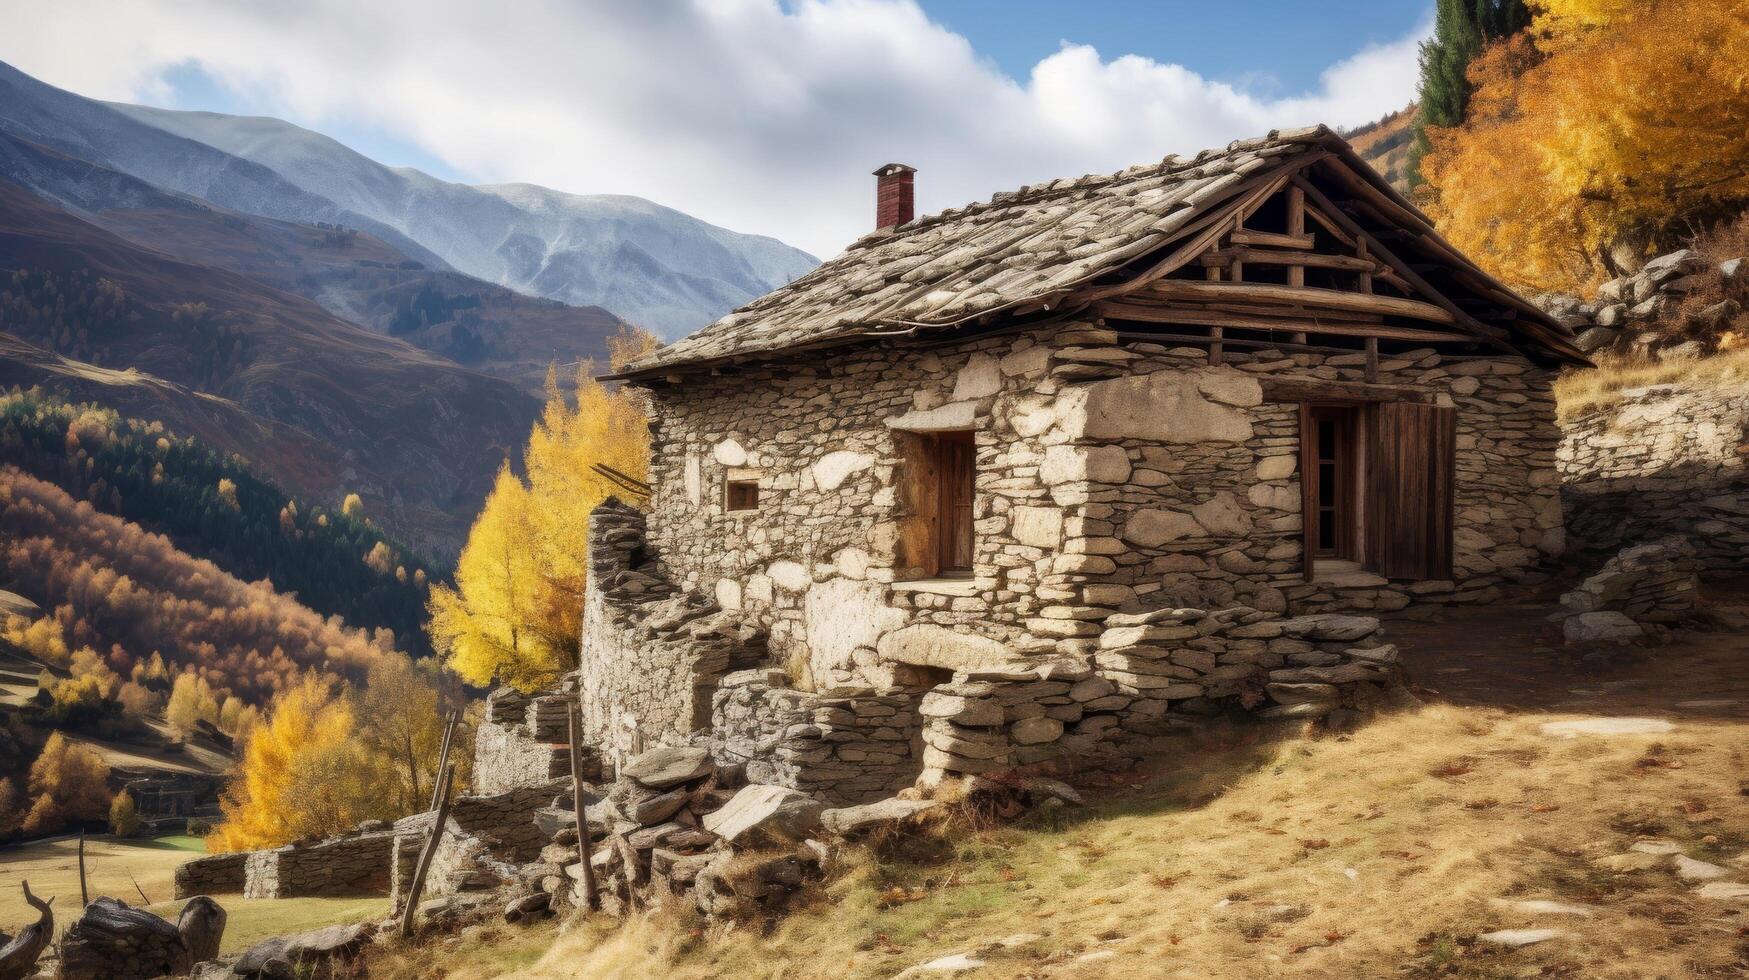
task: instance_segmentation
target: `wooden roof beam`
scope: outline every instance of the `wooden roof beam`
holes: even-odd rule
[[[1476,338],[1468,333],[1401,327],[1384,324],[1343,324],[1314,319],[1279,319],[1157,307],[1114,300],[1100,302],[1094,308],[1097,315],[1139,322],[1176,324],[1234,329],[1361,337],[1432,343],[1474,343]]]
[[[1153,293],[1172,299],[1186,299],[1203,302],[1252,301],[1299,304],[1304,306],[1408,317],[1451,325],[1456,317],[1465,315],[1454,306],[1450,308],[1417,300],[1312,287],[1299,287],[1262,283],[1215,283],[1186,280],[1164,280],[1153,284]]]

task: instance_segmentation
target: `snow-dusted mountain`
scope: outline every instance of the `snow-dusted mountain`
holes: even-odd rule
[[[386,167],[329,138],[278,119],[171,110],[109,102],[105,107],[135,122],[210,147],[270,170],[301,190],[408,237],[462,272],[525,292],[573,304],[600,306],[669,338],[679,337],[818,265],[816,258],[771,238],[732,232],[646,200],[627,196],[569,194],[529,184],[477,186],[442,181],[415,169]]]

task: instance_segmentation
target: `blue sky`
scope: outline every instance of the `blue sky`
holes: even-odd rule
[[[829,256],[869,227],[870,169],[895,159],[919,167],[918,208],[927,213],[1035,181],[1112,169],[1317,121],[1351,127],[1400,108],[1414,97],[1417,45],[1428,29],[1431,2],[1136,2],[1017,0],[304,0],[291,4],[229,0],[0,0],[0,58],[48,82],[94,97],[189,109],[276,116],[327,134],[382,162],[473,183],[531,182],[578,194],[635,194],[739,231],[770,235]]]
[[[1333,53],[1352,53],[1369,44],[1387,43],[1409,33],[1430,16],[1432,4],[1401,0],[1098,0],[923,0],[923,7],[936,20],[966,37],[1011,76],[1024,78],[1034,64],[1054,52],[1063,41],[1090,44],[1108,55],[1131,53],[1184,65],[1208,77],[1243,84],[1265,95],[1311,87],[1331,62]]]

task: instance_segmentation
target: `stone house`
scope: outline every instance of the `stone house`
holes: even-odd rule
[[[1096,668],[1114,625],[1167,607],[1242,608],[1263,615],[1401,608],[1414,600],[1485,601],[1513,582],[1534,581],[1563,545],[1552,378],[1563,364],[1584,363],[1569,330],[1464,259],[1332,131],[1317,126],[1097,176],[1055,180],[914,219],[912,169],[896,164],[878,169],[877,229],[810,274],[625,368],[616,378],[648,390],[652,408],[651,502],[634,560],[611,571],[617,583],[709,607],[760,635],[760,656],[805,692],[924,690],[966,675],[1050,663]],[[653,635],[626,640],[637,616],[604,609],[596,583],[584,642],[584,690],[603,692],[588,724],[598,739],[673,654],[652,654]],[[655,728],[696,730],[709,722],[709,693],[735,656],[718,650],[662,684],[695,700]],[[664,606],[664,623],[688,621]]]

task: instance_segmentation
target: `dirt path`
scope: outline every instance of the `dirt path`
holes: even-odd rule
[[[1548,615],[1556,605],[1507,605],[1478,608],[1453,607],[1426,621],[1397,617],[1386,621],[1386,636],[1400,647],[1412,678],[1429,700],[1513,710],[1568,711],[1608,716],[1652,716],[1674,718],[1749,719],[1749,577],[1706,582],[1706,591],[1721,622],[1715,629],[1679,631],[1669,643],[1635,650],[1607,663],[1579,658],[1549,647]]]

